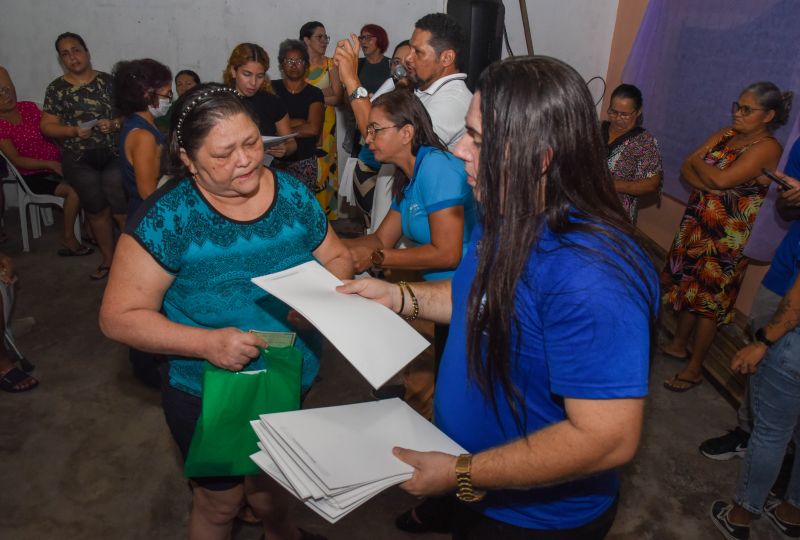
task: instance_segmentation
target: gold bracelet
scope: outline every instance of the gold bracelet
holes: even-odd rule
[[[402,316],[402,314],[404,310],[405,302],[405,293],[403,287],[407,283],[404,281],[400,281],[398,284],[401,294],[401,305],[399,310],[397,313]]]
[[[411,315],[407,317],[403,317],[408,321],[412,321],[417,319],[419,314],[419,304],[417,299],[413,291],[408,283],[403,282],[406,289],[407,289],[411,299],[413,307],[413,310]]]

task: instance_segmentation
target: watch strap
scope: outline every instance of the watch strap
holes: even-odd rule
[[[468,503],[477,502],[485,498],[486,492],[474,488],[471,477],[471,472],[472,454],[462,454],[457,457],[455,472],[456,476],[457,488],[456,497],[460,500]]]
[[[775,343],[768,339],[765,334],[764,328],[763,327],[756,330],[755,335],[754,334],[756,340],[762,343],[768,347],[770,347]]]
[[[350,101],[354,101],[354,100],[367,98],[369,94],[367,90],[362,86],[358,86],[360,87],[355,88],[353,92],[349,96]]]

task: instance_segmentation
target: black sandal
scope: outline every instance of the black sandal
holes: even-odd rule
[[[65,257],[77,257],[90,255],[94,253],[94,249],[84,245],[80,245],[78,249],[74,250],[66,245],[57,251],[58,256]]]
[[[17,393],[26,392],[32,390],[38,386],[39,381],[18,368],[16,367],[12,367],[0,376],[0,390],[12,393]],[[27,386],[19,386],[26,381],[31,381],[31,384]]]
[[[100,265],[93,274],[89,276],[91,280],[99,281],[104,279],[108,277],[110,270],[110,266],[104,265]]]

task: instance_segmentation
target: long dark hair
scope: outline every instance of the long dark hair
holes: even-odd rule
[[[480,92],[482,140],[477,184],[483,234],[478,249],[478,263],[468,302],[468,364],[470,376],[490,399],[498,416],[496,388],[502,389],[520,432],[524,435],[526,422],[522,392],[510,379],[513,370],[512,329],[519,331],[514,299],[516,288],[531,253],[535,250],[542,230],[546,227],[559,239],[562,248],[589,250],[568,241],[566,233],[581,232],[594,236],[601,247],[590,252],[592,257],[606,262],[626,279],[631,267],[640,279],[631,286],[645,299],[653,325],[655,290],[651,290],[653,270],[642,268],[641,252],[632,238],[635,233],[616,195],[606,163],[605,147],[592,98],[579,74],[565,63],[549,57],[534,56],[509,58],[491,65],[481,74],[476,91]]]
[[[408,125],[412,125],[414,129],[414,136],[411,149],[412,155],[417,156],[420,146],[430,146],[446,152],[447,148],[435,132],[434,132],[429,114],[417,97],[413,93],[403,90],[396,90],[383,94],[374,100],[372,107],[381,109],[389,118],[394,125],[399,128]],[[392,185],[392,193],[399,203],[403,197],[403,190],[410,180],[400,168],[397,166]]]

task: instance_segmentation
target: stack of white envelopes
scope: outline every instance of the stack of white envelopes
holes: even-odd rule
[[[392,448],[396,446],[422,451],[439,451],[455,455],[466,451],[398,398],[357,404],[261,415],[259,420],[251,423],[259,439],[260,451],[250,457],[260,468],[329,522],[334,523],[383,490],[411,478],[414,469],[393,456]]]

